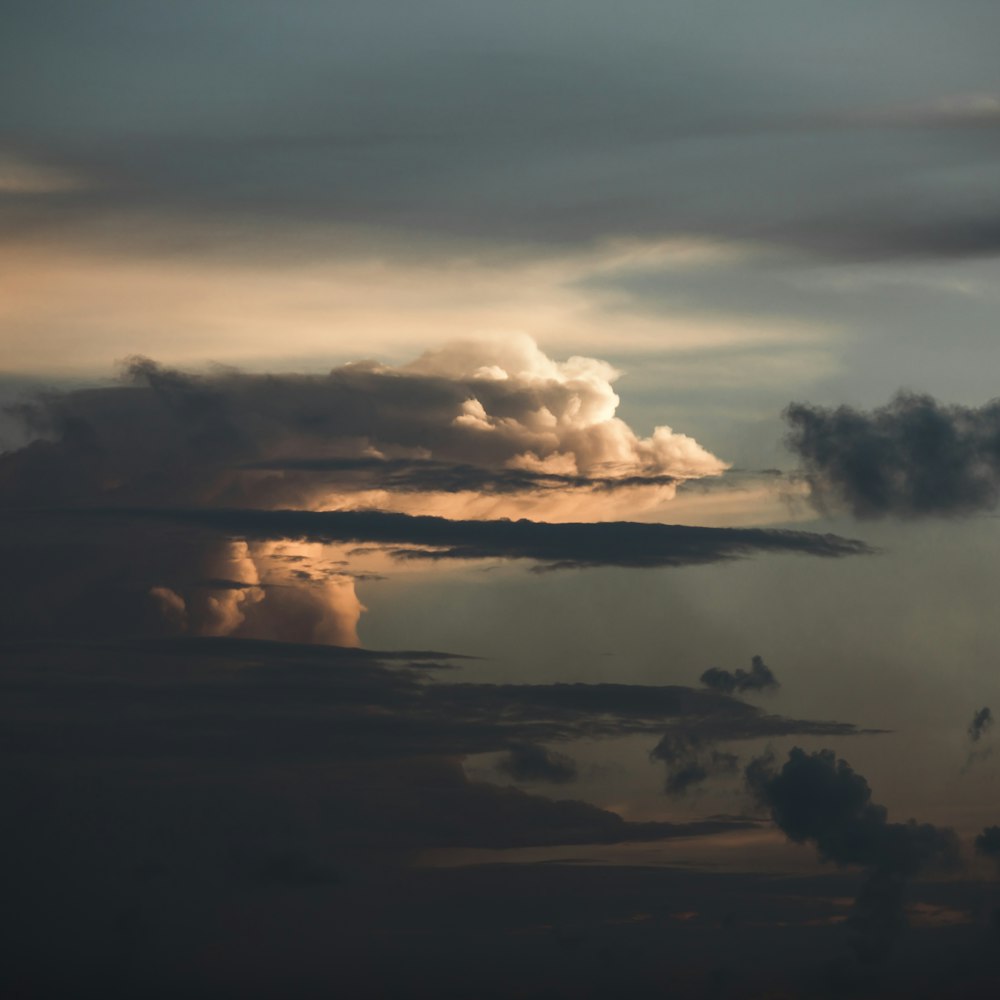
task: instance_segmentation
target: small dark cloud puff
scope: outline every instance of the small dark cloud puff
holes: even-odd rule
[[[714,667],[707,670],[701,675],[700,682],[708,688],[728,694],[774,690],[780,686],[777,678],[759,655],[753,655],[750,668],[749,672],[739,668],[733,672],[720,668]]]
[[[713,777],[735,773],[739,767],[738,755],[716,749],[714,745],[720,734],[707,728],[700,731],[695,731],[680,729],[667,732],[649,754],[652,759],[664,762],[666,766],[665,793],[673,797],[681,797]]]

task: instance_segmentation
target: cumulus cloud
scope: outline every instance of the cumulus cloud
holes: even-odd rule
[[[543,514],[548,521],[611,519],[614,514],[644,512],[672,498],[680,482],[721,473],[727,466],[688,436],[661,425],[643,438],[615,415],[620,401],[612,386],[619,373],[601,360],[579,357],[554,361],[527,336],[511,336],[451,343],[398,368],[371,362],[342,365],[323,375],[259,375],[219,368],[196,374],[167,369],[143,358],[131,360],[118,384],[35,396],[14,407],[30,442],[0,457],[0,508],[26,510],[61,507],[185,506],[213,510],[225,505],[259,512],[281,507],[297,512],[382,510],[437,515],[436,519],[393,522],[409,526],[387,541],[411,562],[436,558],[525,557],[558,564],[565,542],[522,545],[475,534],[483,528],[455,526],[443,550],[418,537],[447,516],[494,518]],[[299,547],[296,567],[286,545],[269,541],[311,535],[297,531],[257,534],[254,541],[201,536],[178,545],[144,535],[142,566],[112,542],[102,558],[122,564],[104,582],[144,596],[146,616],[158,612],[156,626],[206,635],[234,634],[355,644],[362,606],[354,591],[355,569],[349,552],[333,558],[322,550],[337,531],[316,534],[317,545]],[[386,533],[384,522],[345,532],[348,540],[379,542]],[[569,550],[566,564],[608,562]],[[666,557],[667,564],[705,560],[684,552]],[[745,545],[735,538],[722,545],[726,557]],[[89,589],[81,583],[76,594],[89,604]],[[56,593],[55,577],[49,572],[44,585]],[[45,594],[45,603],[60,602],[59,593]]]
[[[774,674],[759,655],[753,655],[751,662],[751,669],[747,671],[740,668],[732,672],[718,667],[709,668],[700,676],[701,683],[707,687],[728,694],[736,692],[742,693],[773,690],[780,686]]]
[[[793,402],[783,414],[790,428],[786,443],[801,458],[814,503],[821,509],[842,507],[860,518],[948,516],[967,515],[994,508],[1000,499],[1000,401],[992,401],[979,408],[941,404],[928,395],[901,392],[888,405],[867,412],[844,406],[833,409]]]
[[[179,631],[185,631],[187,627],[187,612],[186,603],[182,597],[174,591],[167,587],[154,587],[149,590],[150,597],[156,604],[165,619],[175,625]]]
[[[779,771],[772,756],[758,757],[747,766],[745,773],[748,788],[761,804],[767,806],[774,822],[794,843],[813,843],[821,857],[842,865],[859,865],[867,869],[867,877],[855,902],[850,921],[853,948],[861,961],[876,961],[886,956],[905,921],[903,893],[906,879],[935,866],[948,867],[958,862],[958,841],[954,831],[911,820],[905,823],[889,822],[886,808],[871,801],[871,790],[866,780],[830,749],[811,753],[795,747]]]
[[[455,511],[456,482],[446,474],[449,465],[474,467],[483,479],[522,472],[518,490],[505,489],[503,498],[478,499],[479,483],[469,480],[462,504],[479,503],[484,513],[522,512],[544,505],[547,520],[559,519],[560,503],[575,510],[594,490],[619,480],[633,492],[628,504],[640,510],[671,497],[678,481],[720,474],[727,466],[688,436],[661,425],[643,439],[615,415],[620,400],[612,386],[619,373],[601,360],[575,357],[560,363],[547,357],[528,336],[450,344],[399,368],[368,362],[347,364],[322,375],[256,375],[224,369],[198,375],[165,369],[143,358],[131,361],[119,386],[40,396],[23,404],[18,412],[37,440],[0,461],[0,502],[6,506],[61,502],[234,502],[255,506],[287,505],[315,509],[359,505],[409,510],[407,484],[364,477],[378,467],[327,465],[325,478],[311,477],[309,462],[382,459],[436,462],[422,467],[420,510],[427,511],[435,470],[443,474],[440,503]],[[536,496],[534,476],[561,476],[559,495]],[[373,488],[381,490],[377,505],[365,493]],[[591,510],[609,509],[606,495]],[[516,491],[521,506],[509,506]]]

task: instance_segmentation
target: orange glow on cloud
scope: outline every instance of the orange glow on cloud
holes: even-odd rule
[[[703,269],[753,251],[747,248],[693,240],[610,242],[587,250],[538,252],[496,257],[469,247],[442,248],[440,256],[422,260],[402,245],[394,252],[389,234],[379,251],[364,249],[364,235],[335,231],[319,246],[304,247],[297,258],[268,258],[269,234],[215,233],[203,224],[190,223],[165,231],[142,219],[108,220],[104,232],[60,234],[58,242],[41,236],[0,244],[0,315],[5,327],[4,369],[31,374],[105,374],[118,360],[139,353],[173,366],[218,362],[254,367],[323,367],[364,354],[398,359],[430,345],[471,336],[513,337],[525,332],[550,348],[603,352],[612,341],[618,351],[654,351],[660,356],[700,354],[734,347],[787,345],[798,357],[806,345],[822,345],[834,330],[797,321],[683,312],[647,312],[591,280],[638,268]],[[214,249],[215,243],[240,247],[242,254]],[[174,242],[191,248],[182,256],[169,251]],[[829,361],[820,350],[811,362],[823,368]],[[154,245],[132,247],[139,236]],[[762,377],[744,370],[742,378]]]

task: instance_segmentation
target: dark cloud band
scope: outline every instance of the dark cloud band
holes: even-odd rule
[[[643,568],[694,565],[724,561],[761,553],[792,553],[832,558],[872,553],[872,549],[862,541],[836,535],[777,529],[723,528],[631,522],[551,523],[524,520],[464,521],[377,511],[322,511],[219,509],[129,509],[81,510],[79,516],[128,520],[151,519],[182,523],[252,540],[298,539],[316,542],[388,545],[395,556],[407,559],[530,559],[550,568],[609,566]]]

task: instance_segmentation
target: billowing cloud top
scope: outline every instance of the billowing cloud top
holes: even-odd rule
[[[727,466],[691,438],[662,426],[643,439],[615,415],[619,400],[611,385],[619,373],[601,360],[575,357],[561,363],[548,358],[528,336],[452,343],[400,368],[368,362],[343,365],[323,375],[255,375],[225,369],[197,375],[164,369],[143,358],[131,361],[123,385],[47,396],[23,408],[28,424],[43,438],[0,464],[0,501],[18,505],[72,501],[229,503],[321,509],[359,507],[479,516],[542,515],[546,520],[605,519],[646,509],[672,497],[677,481],[720,474]],[[378,459],[444,463],[435,471],[442,488],[426,475],[418,489],[387,483]],[[473,466],[480,481],[457,491],[447,465]],[[340,465],[335,476],[317,477],[322,461],[342,462],[346,459],[368,459],[349,471]],[[244,468],[255,463],[272,466],[269,472]]]

